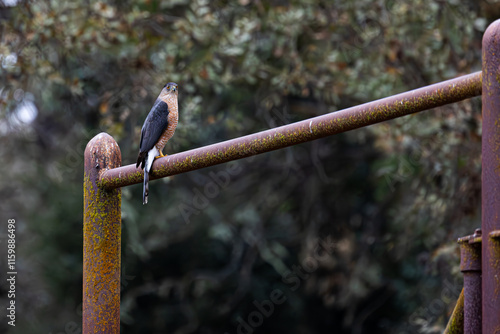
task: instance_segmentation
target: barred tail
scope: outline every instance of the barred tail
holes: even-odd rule
[[[144,175],[143,194],[143,205],[148,203],[149,186],[148,181],[149,183],[149,174],[147,170],[148,169],[144,169]]]

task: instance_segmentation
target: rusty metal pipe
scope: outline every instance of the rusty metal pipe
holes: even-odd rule
[[[482,128],[482,232],[483,236],[482,245],[482,286],[483,290],[482,309],[483,333],[500,333],[500,240],[491,233],[500,230],[500,174],[499,170],[500,152],[500,49],[500,20],[497,20],[488,27],[483,37],[482,62],[483,79],[482,112],[483,123]]]
[[[482,314],[481,263],[481,230],[477,229],[473,235],[467,236],[459,239],[461,257],[460,268],[464,278],[464,329],[467,334],[482,334]]]
[[[464,289],[462,289],[452,314],[444,331],[443,334],[464,334]]]
[[[87,145],[84,155],[84,212],[83,233],[84,237],[83,256],[83,289],[82,334],[99,333],[120,333],[120,293],[121,229],[121,189],[106,190],[98,185],[98,180],[103,171],[121,166],[121,155],[120,150],[115,140],[107,134],[101,133],[92,139]]]
[[[357,106],[253,134],[157,159],[154,163],[150,179],[156,179],[194,170],[275,150],[374,124],[473,97],[481,94],[481,72],[474,73],[407,92]],[[100,185],[106,189],[112,189],[142,182],[144,173],[133,164],[105,171],[100,177]]]

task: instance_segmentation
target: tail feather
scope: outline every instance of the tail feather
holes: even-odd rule
[[[144,169],[144,175],[143,194],[143,205],[147,204],[148,202],[149,186],[148,181],[149,183],[149,174],[147,170],[148,169]]]
[[[143,204],[147,204],[148,202],[149,186],[148,184],[149,180],[149,174],[151,170],[152,166],[152,164],[156,156],[159,155],[159,151],[155,146],[146,153],[141,153],[139,156],[136,168],[141,162],[142,166],[140,167],[144,169],[144,174],[143,195]]]

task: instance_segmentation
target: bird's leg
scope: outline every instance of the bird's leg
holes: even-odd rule
[[[164,155],[162,152],[162,150],[159,150],[159,154],[161,155],[156,156],[155,159],[157,158],[161,158],[166,156],[168,155]]]

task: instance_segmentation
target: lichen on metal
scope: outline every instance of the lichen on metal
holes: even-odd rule
[[[82,333],[119,333],[120,315],[120,290],[121,204],[121,193],[120,189],[106,190],[98,185],[98,179],[106,169],[119,167],[121,163],[121,155],[119,147],[112,137],[103,132],[92,139],[88,144],[85,151],[84,196],[84,221],[83,232],[84,238],[83,261],[83,288]]]
[[[462,289],[452,314],[444,331],[443,334],[464,334],[464,289]]]
[[[372,102],[279,127],[219,143],[168,156],[158,159],[154,162],[150,179],[152,180],[219,164],[287,147],[377,123],[473,97],[481,94],[481,71],[471,74]],[[100,178],[100,185],[107,189],[112,189],[142,182],[144,173],[133,164],[122,167],[105,171]]]

